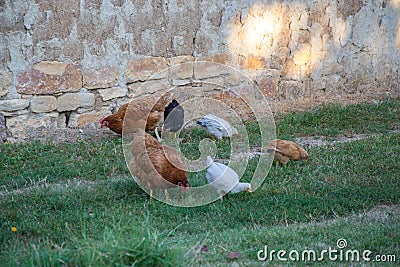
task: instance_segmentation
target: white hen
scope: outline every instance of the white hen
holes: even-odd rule
[[[223,164],[212,161],[214,160],[209,156],[207,156],[207,172],[206,176],[207,180],[216,190],[222,202],[224,195],[229,192],[233,193],[238,193],[244,191],[252,192],[250,183],[245,183],[239,182],[239,176],[234,170],[227,166]]]
[[[206,128],[207,132],[212,136],[213,136],[218,139],[222,139],[224,137],[231,137],[236,134],[238,134],[238,133],[237,129],[233,127],[225,120],[214,115],[210,114],[208,114],[197,121],[197,125],[198,124]]]

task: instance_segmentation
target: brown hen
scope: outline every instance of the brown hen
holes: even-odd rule
[[[129,110],[130,115],[133,114],[136,116],[141,116],[145,119],[147,119],[146,124],[146,130],[156,131],[155,130],[163,116],[163,112],[164,112],[167,101],[167,96],[163,96],[157,101],[149,112],[150,106],[155,102],[155,98],[151,97],[142,98],[125,104],[120,107],[116,113],[101,119],[100,120],[101,127],[106,127],[118,134],[122,134],[123,124],[127,109]],[[148,114],[147,118],[144,117]]]
[[[299,161],[300,160],[304,160],[308,161],[309,157],[307,152],[297,144],[293,142],[285,140],[276,139],[276,140],[271,141],[269,145],[266,147],[266,151],[272,155],[274,155],[274,160],[275,160],[277,166],[281,162],[285,167],[289,160]]]
[[[157,139],[147,133],[137,132],[133,137],[133,141],[131,147],[131,151],[134,158],[131,161],[129,165],[131,172],[139,180],[140,184],[150,190],[150,199],[152,198],[154,189],[164,189],[166,199],[169,199],[168,193],[167,189],[178,186],[185,191],[189,188],[186,172],[181,160],[179,153],[171,147],[165,146],[158,142]],[[144,138],[146,142],[142,142]]]

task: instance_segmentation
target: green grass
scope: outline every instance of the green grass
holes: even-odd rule
[[[32,185],[39,181],[44,179],[48,182],[62,181],[68,179],[78,178],[86,180],[101,180],[110,177],[129,174],[125,163],[122,159],[123,155],[121,148],[121,140],[118,138],[114,138],[95,143],[82,141],[72,145],[67,143],[57,144],[35,142],[24,144],[5,144],[0,147],[0,156],[1,168],[0,175],[3,179],[0,180],[0,187],[11,189]]]
[[[376,104],[362,103],[354,105],[344,106],[338,104],[334,104],[315,108],[307,112],[301,113],[293,113],[282,116],[276,121],[277,125],[277,136],[283,138],[290,138],[290,136],[317,135],[332,136],[354,134],[361,134],[384,133],[398,129],[400,126],[400,98],[392,100],[388,100],[376,102]]]
[[[272,168],[261,187],[252,194],[244,193],[225,196],[224,201],[194,208],[181,208],[166,205],[155,200],[150,204],[148,196],[133,181],[125,164],[119,139],[104,140],[96,143],[82,141],[75,144],[7,144],[0,147],[0,228],[0,266],[203,266],[240,264],[259,265],[256,252],[267,245],[272,249],[298,250],[335,248],[337,239],[346,238],[349,249],[369,249],[375,254],[395,254],[400,257],[399,235],[400,195],[400,134],[393,132],[399,123],[393,118],[399,118],[398,101],[393,99],[376,105],[361,104],[347,107],[329,106],[298,114],[290,114],[277,120],[278,137],[287,135],[291,138],[310,133],[319,125],[326,125],[317,134],[327,135],[357,133],[387,133],[363,140],[307,149],[310,155],[310,162],[290,162],[286,168]],[[182,133],[184,155],[195,158],[199,156],[198,143],[207,135],[201,128]],[[259,142],[257,125],[250,123],[246,125],[251,143]],[[219,158],[226,158],[230,150],[228,140],[217,144]],[[204,183],[204,173],[189,173],[189,182],[194,186]],[[249,180],[257,164],[257,157],[250,160],[243,179]],[[379,213],[363,213],[380,205],[392,206]],[[230,260],[226,257],[231,250],[241,252],[239,259]],[[339,110],[335,118],[328,118],[335,108]],[[356,115],[363,119],[363,124],[352,120]],[[208,246],[208,252],[200,253],[201,246]],[[335,265],[328,260],[320,265]],[[17,227],[17,232],[10,231],[12,226]]]
[[[142,216],[143,220],[139,223],[131,217],[124,216],[123,221],[116,218],[112,218],[114,224],[104,226],[99,237],[91,228],[94,222],[98,221],[97,214],[92,212],[85,212],[82,214],[75,214],[79,221],[74,222],[70,220],[63,226],[58,226],[65,238],[62,241],[47,239],[36,238],[35,243],[31,244],[20,242],[8,242],[11,248],[3,255],[8,258],[1,261],[8,266],[23,264],[34,266],[107,266],[125,265],[128,266],[134,265],[145,266],[162,266],[173,265],[178,259],[178,250],[168,251],[171,244],[169,237],[169,233],[160,233],[149,226],[149,216]],[[16,235],[23,238],[26,233],[22,231]],[[25,247],[29,254],[20,248]],[[80,226],[75,228],[74,223]]]

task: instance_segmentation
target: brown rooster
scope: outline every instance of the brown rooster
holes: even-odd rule
[[[138,116],[142,116],[143,118],[148,115],[146,123],[146,130],[155,131],[159,123],[163,116],[164,111],[167,100],[167,95],[165,95],[157,101],[149,112],[148,110],[150,105],[155,102],[155,98],[151,97],[142,98],[125,104],[120,107],[116,113],[108,116],[99,120],[100,125],[101,123],[101,127],[106,127],[118,134],[122,134],[123,123],[127,110],[129,110],[130,115],[132,114],[137,117]]]
[[[189,187],[185,169],[183,166],[179,153],[173,148],[163,145],[157,141],[157,139],[147,133],[138,131],[133,137],[133,141],[131,147],[132,155],[134,156],[129,165],[132,174],[139,179],[142,186],[147,187],[150,191],[150,201],[152,197],[154,189],[164,189],[166,199],[169,199],[168,193],[167,189],[178,186],[185,192]],[[142,142],[144,138],[146,142]]]
[[[290,141],[277,139],[272,141],[271,141],[269,145],[266,147],[266,151],[272,155],[274,155],[274,159],[276,163],[277,167],[281,162],[285,167],[289,160],[299,161],[297,160],[304,160],[308,161],[309,156],[308,155],[308,154],[305,150],[295,143]]]

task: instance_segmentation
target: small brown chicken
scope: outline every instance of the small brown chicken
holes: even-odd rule
[[[276,163],[277,167],[281,162],[285,167],[289,160],[299,161],[297,160],[304,160],[308,161],[309,157],[307,152],[305,150],[295,143],[290,141],[277,139],[272,141],[271,141],[269,145],[266,147],[266,151],[272,155],[274,155],[274,159]]]
[[[100,125],[101,123],[101,127],[106,127],[118,134],[122,134],[123,124],[124,120],[127,110],[129,110],[130,114],[134,114],[135,116],[140,115],[144,117],[148,115],[146,123],[146,130],[155,131],[160,121],[163,117],[163,115],[167,101],[167,95],[162,97],[155,103],[150,112],[148,110],[150,105],[155,102],[155,98],[148,97],[136,100],[125,104],[120,107],[116,113],[108,116],[99,120]]]
[[[100,122],[101,127],[105,127],[118,134],[122,134],[122,130],[123,122],[127,108],[128,108],[129,103],[126,103],[120,107],[116,113],[100,119],[99,124]]]
[[[139,132],[134,135],[131,147],[132,154],[134,158],[131,161],[129,166],[132,174],[137,177],[141,185],[149,189],[150,193],[150,199],[152,198],[154,189],[164,189],[166,199],[169,199],[168,193],[167,189],[178,186],[185,192],[189,187],[186,172],[181,160],[179,153],[171,147],[165,146],[158,142],[157,139],[147,133]],[[142,142],[144,138],[146,142]]]

